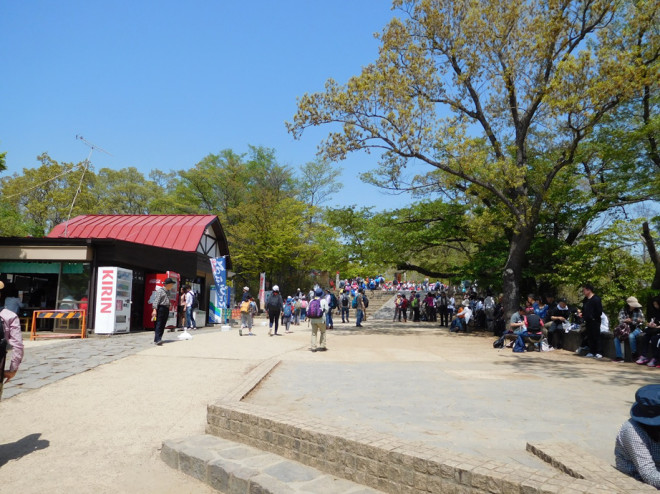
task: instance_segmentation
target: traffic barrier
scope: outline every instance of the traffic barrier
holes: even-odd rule
[[[31,330],[31,340],[35,340],[39,338],[49,339],[56,338],[86,338],[86,310],[82,309],[72,309],[68,310],[38,310],[33,312]],[[48,334],[43,334],[37,335],[36,326],[37,319],[55,319],[64,320],[81,319],[81,325],[80,334],[62,333],[57,333],[53,332]]]

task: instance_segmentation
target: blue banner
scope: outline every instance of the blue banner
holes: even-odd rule
[[[225,309],[227,306],[228,298],[226,281],[227,277],[225,258],[223,257],[216,258],[210,258],[217,294],[218,304],[218,309]]]

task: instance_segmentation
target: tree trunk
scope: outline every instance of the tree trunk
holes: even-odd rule
[[[649,227],[648,222],[644,222],[642,236],[647,248],[651,260],[655,267],[655,275],[652,283],[651,288],[656,290],[660,290],[660,257],[657,252],[655,247],[655,243],[650,231]]]
[[[521,296],[520,291],[520,286],[522,278],[522,271],[527,251],[531,243],[532,235],[532,231],[530,227],[526,227],[519,232],[513,235],[509,245],[509,255],[503,271],[503,289],[504,299],[503,304],[506,317],[508,321],[519,305]]]

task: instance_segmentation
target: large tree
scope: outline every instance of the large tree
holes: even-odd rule
[[[69,218],[81,214],[96,213],[98,204],[97,198],[92,190],[95,180],[95,176],[88,163],[60,163],[44,153],[37,158],[41,165],[30,169],[24,168],[22,176],[16,173],[9,177],[4,177],[0,182],[0,189],[3,200],[14,204],[23,221],[30,225],[29,230],[34,234],[43,235],[47,233],[56,225],[65,221]]]
[[[552,194],[558,177],[576,172],[576,161],[584,142],[598,124],[620,104],[638,93],[649,76],[631,40],[635,35],[624,29],[631,19],[650,27],[658,15],[647,16],[650,2],[623,4],[614,0],[598,2],[589,0],[559,1],[530,0],[525,2],[452,0],[398,1],[393,4],[401,9],[403,19],[393,18],[382,34],[379,58],[343,86],[329,79],[323,92],[303,95],[290,130],[298,139],[307,127],[338,123],[320,147],[323,158],[338,161],[354,150],[373,150],[381,153],[380,168],[369,177],[371,181],[393,188],[431,186],[452,196],[458,192],[481,201],[485,207],[496,207],[506,227],[508,253],[502,275],[506,307],[510,312],[518,302],[526,256],[541,221],[547,198]],[[424,164],[433,168],[406,181],[405,168]]]

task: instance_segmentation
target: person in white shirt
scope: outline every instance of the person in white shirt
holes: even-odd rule
[[[184,285],[185,295],[185,307],[186,325],[185,329],[197,329],[195,320],[194,315],[194,301],[195,297],[194,293],[189,285]]]

